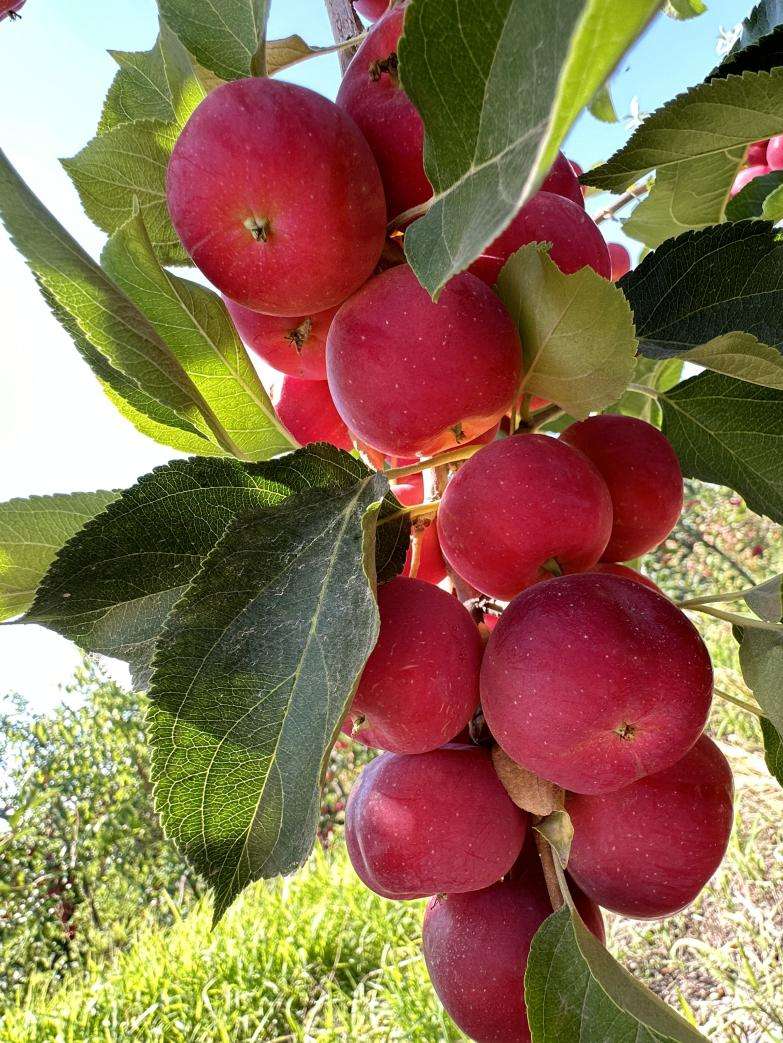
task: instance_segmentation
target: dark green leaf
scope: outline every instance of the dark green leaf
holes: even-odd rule
[[[137,213],[117,231],[105,248],[102,259],[105,269],[145,315],[211,407],[218,421],[235,447],[235,455],[252,460],[265,459],[290,449],[294,444],[279,422],[270,401],[220,298],[212,290],[174,275],[162,268],[156,257],[142,217]]]
[[[731,332],[744,332],[773,347],[783,348],[783,242],[771,226],[758,220],[710,227],[702,231],[686,233],[666,243],[648,256],[621,280],[620,286],[631,304],[642,355],[656,359],[681,354]]]
[[[762,718],[760,723],[765,747],[765,760],[768,768],[773,777],[783,786],[783,740],[780,734],[768,719]]]
[[[422,283],[435,297],[450,277],[465,269],[508,223],[545,174],[570,126],[595,94],[658,5],[658,0],[629,0],[619,7],[613,0],[590,0],[583,5],[574,0],[505,0],[488,6],[483,0],[417,0],[407,11],[404,35],[399,47],[401,81],[423,118],[426,130],[425,167],[434,190],[434,201],[427,214],[411,226],[406,235],[406,255]]]
[[[525,977],[525,998],[533,1043],[655,1043],[706,1043],[703,1036],[618,964],[569,907],[565,906],[545,921],[533,939]]]
[[[269,5],[268,0],[159,0],[160,12],[166,22],[201,65],[224,80],[232,80],[254,75],[266,75],[264,48]]]
[[[105,509],[120,493],[110,491],[87,492],[16,499],[0,504],[0,620],[9,619],[26,611],[32,602],[36,589],[60,548],[91,519]]]
[[[742,495],[751,509],[783,523],[783,392],[706,371],[659,395],[663,413],[663,433],[672,443],[679,458],[685,476],[732,488]]]
[[[378,506],[389,486],[383,475],[349,476],[343,488],[315,488],[294,496],[275,508],[257,508],[232,523],[169,619],[158,646],[152,685],[150,718],[157,806],[168,832],[214,888],[216,919],[250,881],[292,871],[304,862],[312,847],[319,814],[319,790],[325,763],[378,630],[372,555]],[[299,455],[303,478],[308,476],[307,449]]]
[[[234,460],[178,460],[155,470],[123,493],[109,509],[86,526],[60,551],[37,593],[26,620],[50,627],[89,651],[145,662],[166,618],[231,521],[240,514],[257,507],[272,507],[313,486],[329,491],[366,476],[367,469],[348,454],[324,445],[290,454],[272,462],[243,466]],[[379,528],[378,570],[383,579],[401,570],[406,548],[403,524],[386,524]]]
[[[725,215],[728,221],[737,221],[754,218],[765,218],[776,221],[776,217],[768,218],[764,211],[765,202],[772,193],[783,185],[783,171],[772,171],[753,180],[742,189],[726,206]]]
[[[742,24],[742,30],[734,45],[719,66],[711,72],[709,78],[740,74],[746,70],[755,71],[769,70],[783,63],[783,36],[780,23],[783,22],[783,8],[778,0],[765,0],[756,6]]]

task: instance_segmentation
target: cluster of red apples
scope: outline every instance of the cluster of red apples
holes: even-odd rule
[[[172,220],[191,258],[222,294],[242,339],[285,377],[277,409],[282,421],[300,442],[327,441],[345,449],[360,448],[377,467],[419,465],[434,455],[476,441],[473,456],[453,471],[438,504],[436,521],[420,533],[403,575],[379,587],[380,634],[358,685],[345,727],[357,740],[383,751],[362,773],[348,802],[346,832],[351,861],[366,886],[389,899],[431,898],[424,919],[424,953],[435,988],[454,1020],[475,1040],[496,1043],[529,1041],[522,983],[531,939],[553,907],[526,813],[512,800],[492,766],[495,745],[521,768],[558,788],[575,829],[568,870],[577,908],[594,934],[604,933],[599,906],[635,917],[663,917],[689,904],[716,869],[725,851],[732,822],[732,774],[721,752],[703,733],[712,695],[712,669],[705,646],[687,617],[644,576],[623,564],[653,548],[671,532],[682,506],[682,477],[673,449],[655,427],[618,415],[595,416],[567,428],[559,437],[510,431],[522,387],[522,351],[517,329],[492,287],[505,260],[525,243],[547,242],[554,262],[567,274],[588,265],[606,279],[613,275],[608,247],[587,212],[574,170],[561,154],[535,195],[468,271],[451,280],[435,304],[419,283],[386,225],[405,227],[404,215],[432,195],[422,164],[423,124],[398,82],[396,52],[406,5],[383,12],[348,68],[335,104],[307,89],[271,79],[244,79],[220,86],[196,109],[174,148],[166,191]],[[441,585],[449,570],[495,608],[492,631]],[[401,503],[412,508],[425,498],[420,472],[393,486]],[[379,14],[371,0],[356,1],[363,14]]]
[[[757,178],[776,170],[783,170],[783,135],[778,135],[768,139],[755,142],[748,147],[745,166],[737,175],[729,192],[732,197],[748,184]]]

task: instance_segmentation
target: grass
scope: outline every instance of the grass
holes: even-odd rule
[[[0,1022],[2,1043],[115,1043],[131,1039],[136,1043],[342,1043],[346,1041],[446,1043],[463,1038],[440,1008],[429,985],[418,945],[423,903],[390,904],[365,890],[352,874],[341,843],[328,856],[318,851],[297,878],[251,887],[211,933],[209,902],[203,902],[169,928],[142,928],[131,948],[59,983],[39,975],[24,992],[10,1001]],[[666,921],[645,923],[609,917],[609,947],[634,974],[693,1019],[710,1039],[731,1043],[783,1043],[783,839],[780,834],[780,789],[769,777],[760,754],[759,724],[749,714],[727,703],[717,701],[710,728],[731,757],[737,780],[738,816],[729,854],[720,872],[691,909]],[[740,692],[734,646],[723,623],[707,628],[721,686]]]

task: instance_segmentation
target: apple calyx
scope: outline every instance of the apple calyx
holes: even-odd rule
[[[265,218],[250,217],[244,222],[244,226],[248,229],[255,240],[259,242],[268,242],[270,231],[270,222]]]
[[[379,59],[373,62],[369,68],[369,77],[372,82],[378,82],[383,74],[388,74],[395,84],[399,83],[398,70],[399,63],[396,52],[391,52],[386,59]]]
[[[288,332],[286,336],[287,341],[293,345],[299,355],[303,348],[312,331],[313,323],[311,317],[306,317],[298,326]]]

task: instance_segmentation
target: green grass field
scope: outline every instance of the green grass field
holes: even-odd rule
[[[340,842],[328,856],[318,850],[296,878],[251,887],[212,933],[208,900],[201,903],[167,929],[143,927],[131,947],[57,983],[40,975],[8,1005],[0,1024],[3,1043],[86,1043],[126,1041],[180,1043],[282,1043],[286,1041],[420,1041],[428,1043],[463,1039],[441,1010],[430,987],[418,946],[422,903],[394,904],[365,891],[353,875]],[[783,1042],[783,841],[780,835],[780,791],[764,769],[756,720],[728,703],[717,704],[711,728],[732,759],[738,782],[738,820],[726,863],[697,903],[688,912],[659,924],[610,919],[609,947],[630,969],[695,1022],[711,1039],[736,1043]],[[712,641],[721,686],[730,687],[737,681],[729,642]]]

